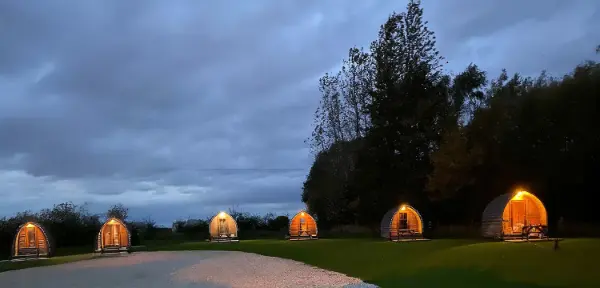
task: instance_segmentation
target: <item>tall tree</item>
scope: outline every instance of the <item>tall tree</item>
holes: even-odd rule
[[[369,94],[372,84],[372,62],[369,54],[355,47],[349,50],[348,59],[344,59],[341,71],[335,74],[326,74],[319,81],[319,88],[322,97],[315,115],[313,134],[309,140],[316,159],[304,185],[302,200],[308,205],[309,210],[317,215],[321,223],[334,222],[347,212],[345,201],[346,188],[348,180],[355,166],[355,152],[366,132],[370,124],[367,109]]]
[[[313,132],[311,136],[308,140],[312,151],[315,155],[319,152],[330,148],[334,143],[345,140],[345,134],[343,122],[343,105],[340,93],[340,82],[341,72],[334,75],[328,73],[319,79],[319,90],[321,93],[321,99],[314,115]]]
[[[377,170],[377,173],[368,173],[376,177],[372,179],[360,179],[364,183],[371,183],[370,187],[377,187],[370,191],[362,191],[362,204],[371,207],[363,210],[365,214],[374,214],[373,222],[382,215],[374,211],[384,211],[402,200],[418,201],[424,197],[420,194],[429,166],[428,156],[431,145],[432,136],[436,133],[432,127],[439,113],[436,109],[441,108],[446,99],[441,71],[441,58],[435,47],[435,37],[422,18],[423,12],[419,1],[409,1],[406,12],[392,14],[385,24],[381,26],[378,39],[371,44],[371,52],[374,63],[374,84],[369,111],[372,128],[368,137],[369,152],[364,157],[363,165],[372,166],[361,170]]]
[[[113,217],[121,220],[124,221],[128,218],[128,213],[129,209],[124,206],[123,204],[119,203],[110,207],[106,213],[106,218],[111,218]]]
[[[317,116],[317,123],[313,139],[328,139],[321,149],[305,183],[302,199],[316,210],[329,215],[321,218],[335,219],[331,214],[342,215],[352,214],[369,223],[377,222],[382,212],[401,201],[410,201],[414,203],[428,200],[422,191],[431,167],[429,159],[431,152],[437,150],[445,131],[455,129],[462,118],[467,116],[467,110],[484,101],[484,94],[480,89],[485,83],[485,74],[474,65],[470,65],[465,71],[453,78],[442,74],[441,58],[435,48],[435,37],[422,19],[423,12],[418,1],[410,1],[406,13],[393,13],[379,31],[379,38],[373,42],[369,54],[357,48],[350,49],[348,59],[344,61],[341,71],[333,77],[327,74],[319,81],[323,93]],[[331,205],[347,205],[344,209]]]
[[[315,159],[303,186],[302,201],[307,204],[309,211],[317,215],[320,224],[324,227],[345,222],[353,222],[353,211],[349,210],[347,192],[347,186],[350,178],[353,173],[353,166],[356,160],[355,158],[361,141],[357,139],[349,142],[339,142],[331,146],[328,150],[320,152]]]
[[[343,119],[344,124],[349,140],[364,137],[370,125],[370,121],[368,113],[368,106],[370,103],[370,93],[373,89],[373,64],[371,56],[360,48],[354,47],[349,50],[348,59],[344,60],[341,70],[340,80],[341,92],[344,100]]]

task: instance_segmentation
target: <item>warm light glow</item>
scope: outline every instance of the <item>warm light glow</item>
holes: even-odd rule
[[[117,224],[117,221],[115,219],[111,219],[109,222],[109,224]]]
[[[220,218],[223,219],[225,218],[225,213],[224,212],[220,212],[219,215]]]
[[[303,212],[301,212],[301,216],[305,216],[305,213]]]
[[[513,200],[523,200],[524,195],[528,193],[529,192],[523,191],[518,191],[512,199]]]
[[[25,226],[28,228],[32,228],[36,226],[35,225],[31,223],[29,223]]]
[[[400,210],[404,211],[405,209],[406,211],[406,206],[402,205],[404,206],[401,206]]]

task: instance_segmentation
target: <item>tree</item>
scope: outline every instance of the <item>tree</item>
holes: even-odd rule
[[[332,75],[327,73],[319,79],[319,90],[322,96],[318,107],[315,112],[313,125],[314,129],[311,137],[309,140],[312,152],[316,154],[329,148],[333,144],[345,138],[342,120],[342,112],[343,106],[340,97],[340,74]]]
[[[344,60],[341,71],[333,75],[327,74],[320,79],[319,84],[322,98],[315,114],[314,130],[310,140],[312,151],[315,156],[315,162],[308,176],[304,186],[302,199],[307,205],[310,211],[319,217],[321,225],[329,223],[335,223],[340,219],[349,219],[342,216],[347,213],[345,191],[350,176],[355,167],[355,154],[360,138],[364,137],[370,125],[367,108],[372,87],[372,62],[369,54],[355,47],[350,49],[348,59]]]
[[[149,216],[142,221],[143,227],[142,226],[140,230],[142,230],[144,240],[148,240],[155,239],[157,232],[158,228],[157,230],[156,222]]]
[[[431,199],[438,200],[454,196],[454,192],[458,191],[465,185],[471,182],[472,170],[480,159],[481,150],[478,146],[468,150],[467,137],[463,124],[467,123],[474,113],[484,106],[487,100],[482,88],[486,83],[486,73],[482,71],[475,65],[471,64],[461,73],[455,76],[449,85],[447,110],[440,117],[440,124],[437,128],[441,136],[436,149],[432,151],[430,159],[433,166],[429,174],[426,188]],[[505,79],[505,72],[499,78]]]
[[[353,213],[348,210],[347,184],[352,176],[354,163],[356,162],[356,152],[359,148],[362,142],[359,139],[348,142],[339,142],[331,146],[328,150],[320,152],[316,157],[303,186],[302,201],[307,204],[309,211],[318,217],[321,227],[328,227],[329,225],[338,224],[342,221],[353,221],[353,217],[349,217],[347,213]]]
[[[340,74],[340,79],[341,93],[343,97],[342,122],[345,129],[345,134],[349,138],[345,140],[351,140],[364,137],[370,125],[370,121],[368,113],[368,106],[370,103],[370,93],[373,88],[373,63],[370,55],[361,48],[354,47],[349,50],[348,58],[343,63]]]
[[[370,121],[367,112],[367,107],[370,102],[369,93],[372,88],[373,63],[369,54],[365,52],[360,48],[354,47],[349,50],[348,58],[343,61],[341,70],[334,74],[327,73],[319,79],[319,90],[321,94],[321,99],[319,105],[314,114],[313,127],[313,133],[308,140],[314,155],[326,150],[336,143],[351,140],[365,136],[366,132],[370,125]]]
[[[122,221],[126,221],[128,217],[128,213],[129,209],[124,206],[123,204],[119,203],[110,207],[106,213],[106,219],[113,218],[113,217],[121,220]]]
[[[355,186],[365,215],[373,215],[371,221],[376,222],[383,212],[402,201],[410,199],[415,202],[424,200],[420,192],[429,169],[429,154],[434,138],[438,132],[433,128],[444,107],[447,89],[441,74],[441,58],[435,48],[435,37],[422,19],[423,11],[418,1],[409,1],[406,12],[392,14],[385,24],[381,26],[378,39],[372,43],[371,50],[374,66],[374,81],[369,108],[370,121],[372,126],[367,137],[361,171],[368,172],[356,178]]]
[[[347,219],[360,220],[365,224],[378,222],[382,212],[402,201],[425,202],[428,195],[422,192],[431,169],[430,154],[438,150],[444,134],[457,129],[460,122],[486,100],[482,89],[486,81],[485,74],[475,65],[468,66],[466,70],[453,78],[442,73],[441,58],[435,48],[435,37],[422,19],[423,12],[418,1],[410,1],[405,12],[392,14],[385,24],[381,26],[378,39],[373,42],[368,53],[356,47],[351,48],[340,72],[333,77],[328,74],[321,78],[320,85],[323,94],[315,122],[320,123],[313,134],[314,143],[327,143],[316,150],[315,159],[304,186],[302,199],[322,223],[336,224]]]
[[[281,215],[276,217],[275,218],[269,219],[268,225],[270,230],[279,231],[283,230],[287,230],[289,223],[290,220],[288,216]]]
[[[544,200],[550,212],[550,224],[555,223],[558,214],[572,221],[600,221],[596,215],[587,215],[585,211],[593,211],[591,204],[581,202],[581,199],[587,199],[594,189],[590,187],[594,179],[593,175],[599,166],[597,146],[600,142],[595,129],[600,117],[595,107],[599,96],[595,93],[600,85],[600,64],[589,62],[579,66],[571,73],[560,79],[548,77],[544,71],[535,79],[516,74],[511,77],[504,71],[495,79],[487,93],[485,104],[476,110],[470,122],[455,133],[447,136],[440,149],[433,158],[434,170],[429,179],[429,188],[436,191],[441,198],[461,198],[468,194],[470,214],[465,216],[475,219],[479,216],[484,205],[494,197],[507,192],[516,185],[528,187]]]

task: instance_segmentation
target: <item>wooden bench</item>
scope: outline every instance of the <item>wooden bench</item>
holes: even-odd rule
[[[412,229],[397,229],[396,232],[396,237],[393,237],[393,231],[390,231],[390,239],[398,240],[403,239],[415,239],[420,238],[421,234],[416,231]]]
[[[220,234],[216,237],[211,237],[210,236],[209,241],[214,242],[234,242],[238,240],[236,235],[234,234]]]
[[[540,239],[547,238],[548,227],[545,225],[526,225],[528,226],[523,226],[522,231],[522,235],[523,239],[529,239],[532,234],[537,234]]]
[[[36,248],[19,248],[18,251],[18,255],[15,257],[39,257],[40,255],[40,249]]]
[[[310,234],[309,231],[304,230],[300,230],[298,234],[296,235],[289,235],[289,239],[291,240],[310,239],[318,239],[317,235],[315,234]]]
[[[131,253],[131,252],[127,247],[119,246],[104,246],[101,250],[100,252],[103,254],[106,253],[117,253],[126,252]]]

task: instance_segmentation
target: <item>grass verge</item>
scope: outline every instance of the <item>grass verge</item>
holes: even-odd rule
[[[95,255],[91,253],[87,254],[83,254],[64,256],[59,256],[46,259],[33,259],[21,261],[11,262],[13,261],[0,262],[0,272],[36,267],[55,265],[68,263],[77,261],[93,259]]]
[[[555,251],[551,242],[514,243],[496,242],[478,242],[471,240],[435,240],[423,242],[403,243],[395,243],[365,239],[321,239],[314,241],[249,240],[236,243],[217,243],[197,242],[175,243],[148,243],[146,248],[150,251],[215,250],[241,251],[291,259],[359,278],[382,287],[517,287],[523,288],[562,287],[600,287],[597,264],[600,259],[600,239],[568,239],[561,242],[560,249]],[[18,262],[0,262],[0,272],[18,269],[59,264],[95,258],[93,254],[83,254],[70,256],[60,256],[45,260],[37,260]]]
[[[321,239],[316,241],[276,241],[270,240],[245,241],[238,243],[208,243],[202,242],[149,246],[149,250],[226,250],[241,251],[292,259],[359,278],[382,287],[552,287],[600,287],[600,280],[597,276],[597,262],[600,258],[600,239],[568,239],[560,243],[560,249],[555,251],[551,242],[521,243],[489,242],[477,242],[470,240],[435,240],[423,242],[399,243],[361,239],[335,240]]]

